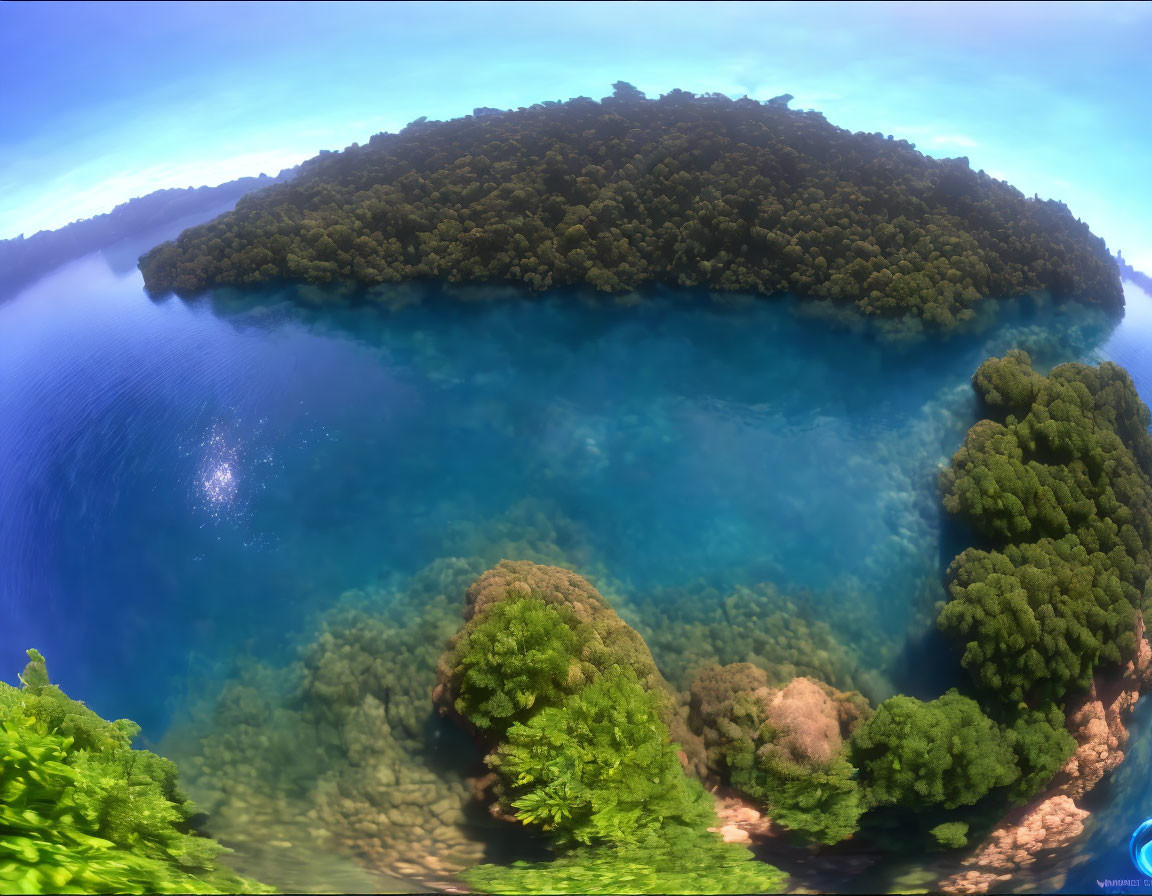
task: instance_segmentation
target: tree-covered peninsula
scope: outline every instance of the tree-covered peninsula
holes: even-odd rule
[[[600,103],[584,97],[508,111],[477,109],[473,115],[445,122],[415,121],[397,134],[377,134],[365,145],[322,155],[304,164],[295,180],[242,199],[235,210],[145,254],[139,263],[149,292],[190,294],[214,287],[288,282],[366,287],[412,280],[517,284],[536,291],[575,285],[618,294],[658,284],[767,295],[782,292],[854,306],[867,315],[919,319],[941,329],[972,316],[980,301],[1041,291],[1113,309],[1124,304],[1116,264],[1101,241],[1060,202],[1033,200],[960,159],[932,160],[904,141],[837,128],[817,112],[790,110],[785,96],[766,102],[675,91],[653,100],[621,81]]]

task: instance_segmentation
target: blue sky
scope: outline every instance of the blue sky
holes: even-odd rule
[[[794,107],[821,109],[838,126],[905,137],[935,156],[958,155],[1029,193],[1063,200],[1099,234],[1146,271],[1152,263],[1152,3],[929,3],[871,4],[639,3],[27,3],[0,3],[0,238],[63,225],[161,187],[209,184],[289,166],[324,149],[338,149],[419,117],[450,118],[482,105],[505,108],[580,95],[602,98],[622,78],[653,96],[675,88],[765,99],[783,92],[795,94]]]

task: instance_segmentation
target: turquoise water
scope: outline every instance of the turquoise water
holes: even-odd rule
[[[472,555],[498,531],[502,543],[549,541],[613,596],[633,623],[659,629],[661,594],[720,594],[737,586],[772,583],[833,631],[862,688],[877,700],[896,690],[933,697],[956,676],[955,658],[938,650],[930,625],[943,566],[955,551],[955,535],[942,526],[934,475],[976,418],[968,379],[982,359],[1017,345],[1032,351],[1039,367],[1103,352],[1130,366],[1146,399],[1152,398],[1152,367],[1144,335],[1152,329],[1152,299],[1129,290],[1130,314],[1121,327],[1078,310],[1012,308],[996,324],[940,342],[901,342],[872,329],[841,325],[782,300],[728,308],[670,294],[633,308],[599,304],[569,296],[533,301],[446,302],[435,290],[396,291],[397,309],[305,310],[280,293],[214,302],[149,301],[138,276],[111,252],[82,259],[52,273],[0,308],[0,669],[13,681],[28,645],[44,651],[56,682],[106,716],[138,719],[146,742],[156,743],[218,663],[237,655],[284,663],[343,591],[399,583],[439,557]],[[1143,788],[1113,790],[1116,804],[1145,799]],[[1145,749],[1152,734],[1144,723],[1133,747]]]

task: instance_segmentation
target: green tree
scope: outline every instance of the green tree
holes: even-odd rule
[[[879,706],[874,716],[856,729],[850,741],[850,759],[860,771],[860,781],[869,804],[876,806],[899,806],[920,809],[938,806],[949,809],[975,804],[993,788],[1009,785],[1020,776],[1009,741],[974,701],[953,690],[928,703],[906,696],[891,697]]]
[[[489,762],[508,782],[508,800],[523,823],[539,825],[551,833],[559,845],[594,844],[637,846],[657,838],[676,843],[677,832],[705,828],[716,822],[712,802],[699,783],[686,778],[661,715],[661,701],[644,689],[632,671],[621,667],[598,678],[559,706],[543,708],[525,723],[514,725]]]
[[[499,602],[485,613],[477,626],[466,628],[454,654],[453,673],[457,695],[455,705],[458,712],[482,730],[500,733],[513,723],[530,718],[538,708],[559,704],[563,695],[573,691],[572,666],[577,654],[577,638],[556,610],[537,597],[522,597]]]

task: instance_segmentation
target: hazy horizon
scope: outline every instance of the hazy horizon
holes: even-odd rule
[[[221,2],[156,4],[0,4],[0,98],[10,124],[0,144],[0,239],[59,227],[159,189],[211,185],[288,168],[325,149],[337,150],[413,120],[458,118],[478,106],[514,108],[546,100],[607,96],[615,80],[626,80],[652,96],[679,89],[765,99],[784,92],[794,94],[793,108],[815,108],[840,127],[903,137],[934,157],[958,156],[1029,194],[1061,200],[1137,268],[1152,269],[1152,220],[1144,161],[1152,144],[1145,89],[1152,80],[1152,6],[1137,3],[1059,4],[718,4],[690,6],[625,3],[271,4]]]

